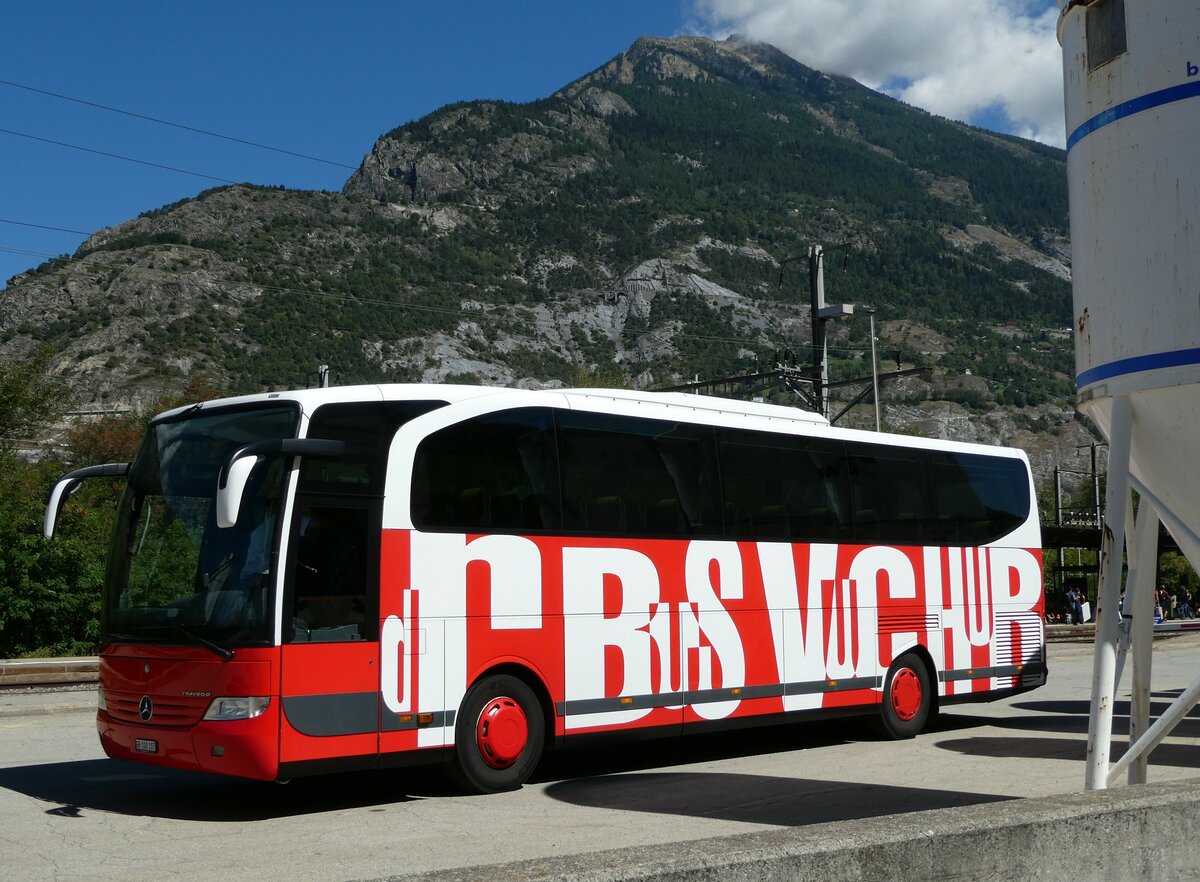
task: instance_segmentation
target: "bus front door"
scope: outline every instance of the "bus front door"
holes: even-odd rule
[[[371,531],[372,507],[352,500],[299,499],[287,569],[281,689],[283,716],[280,759],[283,764],[342,759],[346,766],[374,766],[378,753],[380,675],[378,663],[377,578],[369,562],[378,559],[378,530]]]

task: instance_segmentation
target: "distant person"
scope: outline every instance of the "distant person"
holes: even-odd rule
[[[1073,587],[1068,590],[1067,595],[1069,624],[1082,624],[1083,620],[1082,603],[1080,594],[1076,588]]]

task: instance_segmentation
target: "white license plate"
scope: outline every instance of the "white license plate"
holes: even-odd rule
[[[149,739],[135,739],[134,747],[136,752],[147,753],[157,753],[157,741]]]

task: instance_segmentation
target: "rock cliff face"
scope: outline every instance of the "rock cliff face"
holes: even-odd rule
[[[1062,152],[936,119],[848,81],[806,68],[768,45],[685,37],[639,40],[626,52],[549,97],[524,105],[490,101],[451,105],[383,135],[339,194],[240,186],[218,188],[95,233],[74,256],[15,277],[0,294],[0,356],[17,356],[46,341],[58,350],[57,368],[93,403],[153,397],[199,373],[230,392],[310,383],[318,364],[331,364],[337,381],[468,381],[536,387],[601,382],[648,387],[762,370],[781,358],[810,361],[806,261],[809,243],[826,245],[828,299],[876,306],[881,367],[927,367],[923,377],[884,386],[883,419],[895,430],[1025,446],[1043,473],[1091,438],[1072,414],[1065,172]],[[832,326],[831,358],[835,378],[869,375],[868,322],[861,316]],[[870,410],[859,406],[845,420],[874,426]]]

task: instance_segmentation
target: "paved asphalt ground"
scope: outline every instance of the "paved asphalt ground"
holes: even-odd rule
[[[76,691],[0,693],[0,875],[6,880],[177,880],[212,879],[363,880],[615,848],[628,848],[800,826],[836,835],[839,822],[871,820],[885,830],[892,815],[1079,791],[1082,787],[1091,669],[1091,644],[1050,644],[1050,683],[1042,689],[995,704],[960,706],[942,715],[935,729],[909,742],[875,742],[852,720],[569,753],[547,761],[533,783],[518,792],[481,797],[457,795],[436,771],[340,775],[269,785],[131,765],[103,759],[93,727],[94,686]],[[1155,644],[1156,711],[1189,684],[1200,667],[1200,635],[1190,634]],[[1150,780],[1200,779],[1200,715],[1194,714],[1152,755]]]

